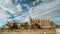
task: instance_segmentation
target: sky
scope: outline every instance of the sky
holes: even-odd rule
[[[55,23],[60,25],[60,0],[0,0],[0,26],[2,26],[6,24],[6,21],[10,21],[14,19],[16,22],[25,22],[29,20],[29,16],[36,18],[51,18],[49,19]]]

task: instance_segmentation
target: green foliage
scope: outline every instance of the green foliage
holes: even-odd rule
[[[10,26],[10,29],[18,29],[18,27],[15,21],[16,20],[13,20],[14,22],[12,26]]]
[[[50,21],[51,25],[57,25],[52,21]]]
[[[26,24],[25,22],[24,27],[28,27],[29,26],[27,22]]]
[[[41,28],[40,25],[39,25],[36,23],[32,23],[31,26],[32,29]]]
[[[5,25],[2,26],[5,27]]]
[[[11,29],[18,29],[18,27],[15,22],[10,28]]]
[[[3,30],[3,28],[0,29]]]
[[[24,29],[28,29],[29,25],[27,22],[23,24],[22,27],[24,27]]]

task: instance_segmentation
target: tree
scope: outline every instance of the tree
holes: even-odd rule
[[[16,23],[14,23],[13,26],[9,27],[12,29],[18,29],[18,25],[17,27]]]
[[[40,29],[41,28],[40,25],[39,25],[36,23],[32,23],[31,26],[32,29],[38,29],[36,28]]]
[[[29,25],[28,22],[25,23],[21,26],[25,28],[23,29],[28,29]]]
[[[18,29],[18,27],[15,21],[16,20],[13,20],[14,22],[12,26],[10,26],[10,29]]]
[[[51,25],[57,25],[52,21],[50,21]]]

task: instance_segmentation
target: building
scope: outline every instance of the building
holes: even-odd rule
[[[30,26],[32,23],[36,23],[39,24],[41,28],[50,28],[51,27],[50,20],[49,18],[33,18],[29,17],[30,19]]]
[[[36,26],[37,29],[38,27],[39,26],[39,28],[55,28],[56,26],[52,21],[51,22],[49,18],[34,18],[28,17],[30,18],[29,23],[27,21],[28,25],[29,25],[31,26],[27,26],[30,28],[33,23],[37,23],[39,25],[38,26]],[[21,25],[23,25],[27,22],[22,22],[24,23],[16,23],[16,24],[18,28],[18,29],[22,29],[25,28]],[[13,20],[9,22],[8,21],[7,26],[9,26],[9,27],[13,26],[14,22],[15,24],[15,20]],[[34,28],[34,27],[33,26],[33,28]]]
[[[15,20],[13,20],[9,22],[7,20],[7,26],[9,26],[9,27],[13,25],[15,22]]]
[[[18,29],[24,29],[23,25],[25,24],[23,23],[17,23]]]

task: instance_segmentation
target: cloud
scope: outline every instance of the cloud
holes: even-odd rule
[[[15,7],[18,9],[16,10],[20,12],[23,11],[22,8],[23,7],[19,4]]]
[[[22,15],[14,18],[16,21],[17,19],[21,21],[19,22],[24,22],[28,21],[28,16],[29,14],[28,13],[25,13]]]
[[[1,16],[0,19],[2,23],[4,21],[8,20],[9,22],[10,20],[14,19],[21,22],[24,22],[29,20],[29,17],[30,15],[35,17],[36,16],[36,17],[50,17],[50,16],[54,16],[54,17],[58,15],[58,13],[56,13],[57,9],[60,9],[60,0],[54,0],[54,1],[53,0],[41,0],[41,1],[44,1],[41,3],[39,2],[40,0],[37,0],[35,1],[34,2],[32,1],[31,6],[30,3],[28,3],[27,1],[22,2],[22,0],[21,0],[21,2],[20,2],[20,0],[19,1],[18,0],[14,2],[16,2],[16,5],[14,5],[11,0],[0,0],[0,6],[2,9],[0,10],[0,15]],[[8,19],[8,18],[12,18],[12,19]],[[38,3],[39,5],[35,4]],[[30,2],[30,0],[28,0]],[[25,3],[24,5],[23,3]],[[34,5],[33,7],[32,5]],[[23,8],[25,9],[23,10]],[[22,5],[21,2],[22,2]],[[23,6],[25,6],[23,7]],[[54,15],[54,14],[56,14]],[[2,16],[2,15],[4,15]],[[25,2],[26,2],[26,3]],[[36,5],[36,6],[35,6]],[[32,6],[32,7],[31,7]],[[28,9],[28,10],[27,10]],[[59,10],[60,11],[60,10]],[[13,18],[12,17],[13,17]]]
[[[11,13],[16,14],[18,10],[18,12],[19,12],[23,11],[21,5],[20,4],[16,5],[15,5],[10,1],[12,0],[7,0],[5,1],[5,0],[0,3],[0,7],[1,7],[5,10],[7,10]]]
[[[30,9],[30,6],[27,4],[22,4],[22,5],[27,7],[27,9]]]
[[[33,2],[33,6],[34,5],[40,1],[41,0],[37,0]]]
[[[8,4],[4,3],[0,3],[0,7],[4,9],[5,10],[7,10],[11,12],[12,13],[14,13],[13,8],[14,10],[14,6],[12,5],[13,6],[9,5],[9,2]]]
[[[51,20],[52,21],[57,24],[60,24],[60,0],[55,0],[55,1],[42,4],[41,6],[41,4],[37,6],[30,9],[29,12],[30,15],[37,18],[50,18]]]
[[[4,13],[5,11],[9,16],[8,15],[7,20],[9,21],[13,19],[8,19],[9,18],[11,18],[21,20],[20,22],[21,22],[25,21],[26,17],[28,14],[21,11],[23,11],[21,4],[20,6],[20,4],[16,5],[11,4],[11,2],[7,3],[1,3],[0,5],[1,9],[2,7],[4,11],[5,9]],[[23,6],[25,6],[29,9],[31,8],[26,4]],[[5,6],[5,4],[6,4],[6,5]],[[3,13],[3,15],[4,15],[4,14]],[[21,14],[21,15],[20,16],[20,14]],[[24,18],[24,16],[25,16],[25,17]]]
[[[13,15],[15,17],[17,16],[18,12],[22,12],[23,11],[20,4],[17,5],[13,5],[10,0],[6,0],[6,1],[5,0],[1,1],[0,6],[1,8],[3,8],[4,12],[6,11],[9,12],[10,14],[7,13],[11,18]],[[22,13],[21,14],[22,14]],[[12,15],[11,15],[12,14]]]
[[[59,0],[57,1],[56,1],[48,3],[42,5],[38,5],[38,6],[33,8],[29,10],[29,13],[34,16],[35,15],[39,14],[41,16],[46,14],[52,12],[58,8],[59,8],[59,3],[60,5],[59,1],[60,2]],[[51,6],[50,7],[50,5],[51,5]],[[38,8],[38,9],[37,10],[37,8]]]
[[[6,10],[0,9],[0,17],[7,18],[5,17],[10,16],[8,14],[4,12]]]

